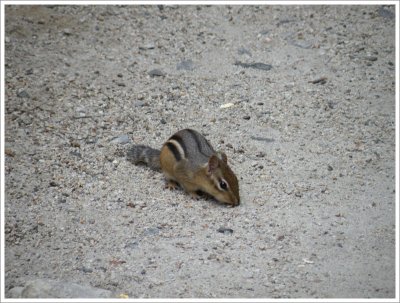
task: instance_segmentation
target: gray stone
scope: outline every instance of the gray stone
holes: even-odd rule
[[[18,97],[21,98],[30,98],[30,95],[25,91],[27,90],[20,90],[17,94]]]
[[[243,47],[242,47],[238,49],[238,54],[241,55],[245,55],[252,56],[251,52],[245,48]]]
[[[308,49],[312,48],[312,47],[314,43],[309,41],[292,40],[292,39],[288,41],[289,43],[290,44],[296,47],[302,48],[304,49]]]
[[[190,71],[194,70],[194,65],[193,61],[189,59],[190,60],[184,60],[177,64],[177,70],[185,70]]]
[[[22,287],[15,287],[11,289],[10,289],[6,295],[7,298],[21,298],[22,291],[25,289]]]
[[[233,229],[224,227],[220,227],[217,231],[217,232],[222,233],[226,235],[231,234],[233,233]]]
[[[395,13],[393,11],[383,8],[385,7],[380,7],[378,11],[379,16],[384,17],[382,18],[394,19],[395,17]]]
[[[257,63],[245,63],[238,61],[237,60],[234,64],[234,65],[243,67],[244,68],[250,68],[263,70],[268,71],[271,69],[272,69],[272,65],[263,63],[255,62]]]
[[[271,143],[275,141],[273,138],[267,138],[256,136],[251,136],[251,139],[258,141],[262,141],[267,143]]]
[[[151,228],[146,228],[144,232],[144,235],[149,236],[155,235],[159,234],[160,230],[158,227],[149,227]]]
[[[154,69],[152,70],[151,70],[147,73],[152,77],[156,77],[165,76],[165,73],[159,69]]]
[[[126,144],[130,142],[129,136],[125,134],[123,135],[122,135],[118,137],[113,138],[110,142],[113,144]]]
[[[70,28],[66,28],[63,30],[63,34],[67,36],[73,35],[71,34],[73,33],[72,30]]]
[[[141,46],[139,46],[139,50],[150,50],[155,48],[155,45],[151,43]]]
[[[8,296],[12,298],[111,298],[115,297],[111,291],[90,286],[78,285],[80,284],[44,279],[39,279],[26,282],[23,287],[17,287],[13,288],[8,292]]]

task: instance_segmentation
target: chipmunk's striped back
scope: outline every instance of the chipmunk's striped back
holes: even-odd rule
[[[209,157],[216,153],[212,147],[209,143],[201,134],[194,130],[189,129],[185,129],[176,133],[172,136],[169,139],[165,144],[165,145],[173,154],[176,160],[179,161],[183,159],[187,159],[191,167],[198,167],[199,165],[203,165],[208,162]]]

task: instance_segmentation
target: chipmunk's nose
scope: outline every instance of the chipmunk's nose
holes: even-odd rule
[[[240,205],[240,198],[238,198],[234,197],[234,200],[232,206],[236,206]]]

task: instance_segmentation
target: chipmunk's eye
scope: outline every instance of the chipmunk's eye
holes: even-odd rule
[[[224,180],[220,180],[219,183],[220,188],[224,190],[228,189],[227,188],[227,184]]]

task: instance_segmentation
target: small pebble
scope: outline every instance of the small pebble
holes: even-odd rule
[[[151,70],[147,73],[152,77],[156,77],[156,76],[158,77],[167,75],[164,72],[159,69],[152,69],[154,70]]]
[[[76,157],[81,158],[82,158],[82,157],[81,153],[80,153],[76,151],[71,151],[70,154]]]
[[[230,228],[220,227],[217,231],[220,233],[222,233],[226,235],[228,234],[232,234],[233,232],[234,231]]]
[[[127,244],[126,244],[124,248],[133,249],[137,248],[139,245],[140,244],[136,241],[133,241],[131,242]]]
[[[302,193],[298,191],[298,192],[295,193],[295,196],[300,198],[304,195]]]
[[[238,61],[237,60],[234,64],[234,65],[243,67],[244,68],[250,68],[262,70],[269,71],[271,68],[272,70],[272,65],[263,63],[258,63],[260,62],[254,63],[245,63]]]
[[[265,153],[260,151],[260,153],[259,151],[256,155],[256,157],[260,157],[261,158],[265,157]]]
[[[176,68],[178,69],[176,70],[185,70],[190,71],[194,70],[194,65],[193,61],[189,59],[190,60],[184,60],[177,64]]]
[[[382,18],[394,19],[395,17],[395,13],[381,6],[378,11],[379,16],[384,17]]]
[[[17,93],[17,97],[22,98],[30,98],[30,95],[24,90],[22,90]]]
[[[137,107],[142,107],[148,105],[146,102],[140,101],[138,101],[134,103],[134,106]]]
[[[327,77],[320,77],[320,78],[313,80],[309,81],[309,83],[316,84],[325,84],[327,81]]]
[[[376,61],[379,59],[375,56],[367,56],[366,55],[365,60],[371,61],[374,62],[372,61]]]
[[[15,152],[12,150],[8,148],[5,148],[5,155],[10,156],[8,157],[13,157],[15,156]]]
[[[220,108],[223,109],[231,107],[235,106],[234,105],[233,103],[228,103],[221,105]]]
[[[148,236],[157,235],[160,231],[161,230],[157,227],[149,227],[151,228],[146,228],[144,232],[144,235]]]
[[[125,134],[124,135],[114,138],[110,141],[110,143],[115,144],[126,144],[130,142],[129,136]]]
[[[272,138],[267,138],[255,136],[250,136],[251,139],[259,141],[263,141],[269,143],[273,142],[276,140]]]
[[[67,36],[68,36],[72,34],[72,30],[70,28],[66,28],[63,30],[63,34]]]
[[[49,184],[50,187],[58,187],[59,186],[55,181],[51,181]]]
[[[238,54],[241,55],[245,55],[252,56],[251,52],[248,50],[242,47],[238,49]]]
[[[155,45],[150,43],[150,44],[145,45],[141,46],[139,46],[139,50],[150,50],[155,48]]]
[[[81,146],[79,142],[72,140],[70,143],[71,146],[74,147],[80,148]]]
[[[81,271],[85,273],[92,273],[93,271],[91,268],[83,267],[79,269]]]

